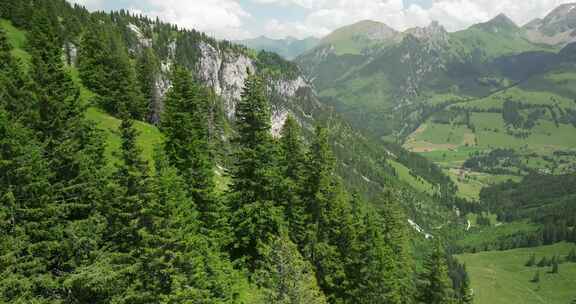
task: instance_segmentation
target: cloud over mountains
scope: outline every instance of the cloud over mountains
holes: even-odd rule
[[[575,0],[431,0],[430,5],[420,6],[421,1],[411,0],[124,0],[130,10],[178,24],[184,27],[193,28],[208,32],[220,38],[230,38],[239,39],[264,35],[274,38],[290,36],[301,38],[308,36],[321,37],[342,26],[366,19],[383,22],[397,29],[401,30],[416,26],[424,26],[434,20],[438,21],[451,31],[463,29],[475,23],[486,21],[503,12],[521,26],[535,18],[541,17],[560,4],[571,2]],[[91,9],[107,9],[114,8],[113,4],[116,0],[72,0]],[[288,17],[284,15],[288,8],[297,9],[299,13]]]

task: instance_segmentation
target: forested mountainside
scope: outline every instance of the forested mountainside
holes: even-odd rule
[[[325,39],[319,46],[296,60],[313,82],[323,98],[332,104],[356,126],[375,136],[402,141],[435,113],[444,110],[452,104],[483,98],[515,86],[536,75],[564,68],[574,62],[565,56],[572,48],[568,46],[562,50],[571,40],[563,40],[557,44],[551,45],[533,42],[529,38],[529,33],[535,31],[519,27],[503,14],[485,23],[478,24],[460,32],[448,33],[437,21],[427,27],[410,29],[404,32],[398,32],[381,23],[365,21],[336,31]],[[574,17],[568,13],[560,16],[559,10],[570,8],[564,5],[548,16],[546,20],[562,18],[569,28]]]
[[[530,174],[573,174],[576,167],[575,148],[576,78],[575,44],[573,38],[575,4],[566,4],[555,9],[544,18],[520,27],[504,14],[461,31],[449,33],[437,21],[424,28],[415,28],[400,32],[378,22],[364,21],[337,30],[323,40],[319,46],[295,60],[318,91],[321,101],[334,107],[349,122],[369,137],[397,144],[437,164],[455,184],[459,196],[468,200],[479,200],[481,188],[508,179],[518,180]]]
[[[566,264],[576,228],[575,215],[576,163],[576,4],[564,4],[524,26],[519,26],[504,14],[457,32],[449,32],[438,22],[432,22],[429,26],[398,31],[380,22],[366,20],[338,29],[323,39],[317,47],[294,60],[317,90],[321,102],[330,105],[350,123],[367,137],[383,142],[390,152],[396,147],[409,150],[412,161],[435,162],[437,170],[445,173],[458,198],[455,210],[467,223],[465,231],[453,230],[452,250],[461,254],[457,259],[468,263],[476,300],[481,303],[566,303],[575,297],[571,287],[576,269],[573,264],[560,266],[567,277],[558,277],[552,268],[540,281],[540,270],[532,270],[521,261],[516,269],[512,264],[531,255],[545,261],[536,268],[553,267],[553,261]]]
[[[458,225],[449,209],[456,202],[453,185],[437,167],[398,146],[388,149],[359,134],[319,100],[296,66],[271,53],[254,51],[225,41],[214,40],[201,33],[123,12],[95,14],[61,0],[1,1],[0,60],[0,301],[11,303],[471,303],[472,297],[466,270],[446,255],[440,229],[425,242],[422,227]]]
[[[393,154],[354,130],[330,108],[319,101],[313,89],[300,74],[297,66],[270,52],[256,52],[245,47],[224,41],[216,41],[199,32],[179,29],[173,25],[130,15],[125,12],[120,12],[109,15],[98,13],[79,12],[74,15],[70,32],[64,34],[67,59],[79,72],[85,86],[93,92],[100,95],[102,108],[113,114],[118,111],[106,103],[106,99],[111,100],[127,84],[119,82],[111,84],[117,88],[99,85],[106,79],[94,79],[90,74],[95,63],[102,69],[117,69],[121,61],[132,61],[136,67],[134,71],[126,70],[124,79],[135,78],[144,89],[144,99],[131,103],[133,117],[146,120],[154,124],[158,123],[164,95],[170,84],[169,71],[172,64],[179,64],[190,70],[197,81],[211,88],[214,93],[214,107],[211,111],[211,128],[214,139],[222,142],[225,146],[234,131],[228,124],[228,120],[234,117],[235,107],[240,98],[244,83],[250,72],[257,71],[265,76],[272,112],[272,131],[277,136],[285,120],[290,113],[303,127],[305,136],[313,135],[315,123],[319,123],[328,127],[332,146],[338,159],[338,171],[350,189],[355,189],[368,198],[376,197],[386,185],[398,184],[398,176],[405,176],[408,182],[430,190],[427,196],[435,196],[438,192],[447,196],[452,186],[450,181],[430,163],[418,162],[419,168],[405,161],[415,157],[399,149]],[[404,191],[403,196],[414,196],[412,205],[431,199]],[[404,173],[415,170],[423,172],[410,175]],[[110,53],[114,54],[114,61],[108,59]],[[87,62],[83,58],[90,57],[93,62]],[[217,152],[221,154],[229,149],[225,148]],[[422,208],[413,205],[413,210]],[[432,207],[438,204],[424,204]],[[120,98],[128,98],[122,93]],[[430,214],[421,218],[431,218]],[[27,27],[24,20],[22,26]]]

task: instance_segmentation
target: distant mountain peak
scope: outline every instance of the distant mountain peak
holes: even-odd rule
[[[432,21],[428,26],[424,27],[417,27],[406,30],[406,34],[411,35],[420,40],[434,41],[438,42],[439,41],[446,41],[449,39],[449,35],[445,28],[437,21]]]
[[[576,30],[576,3],[567,3],[557,7],[549,13],[546,17],[536,24],[531,23],[531,27],[526,26],[528,29],[536,31],[547,37],[556,37],[564,35],[569,38],[562,39],[565,43],[567,39],[572,40],[571,35],[567,34]]]
[[[371,40],[380,41],[386,40],[392,38],[398,34],[398,31],[397,31],[386,24],[381,22],[370,20],[363,20],[352,24],[339,28],[323,39],[323,41],[328,42],[336,40],[348,39],[359,36],[363,36]]]
[[[502,25],[517,27],[516,23],[505,14],[503,13],[501,13],[495,17],[491,20],[488,22],[490,23]]]
[[[333,46],[336,53],[345,54],[343,53],[354,54],[359,54],[364,52],[377,45],[379,46],[389,44],[400,41],[401,37],[400,32],[381,22],[370,20],[364,20],[336,29],[330,34],[322,39],[320,45],[329,45]]]
[[[490,20],[486,22],[475,25],[475,27],[483,30],[492,32],[497,33],[509,31],[515,31],[519,29],[518,25],[511,19],[503,13],[501,13]]]
[[[560,5],[547,15],[546,19],[561,17],[565,17],[569,15],[576,15],[576,2],[572,3],[568,3]]]

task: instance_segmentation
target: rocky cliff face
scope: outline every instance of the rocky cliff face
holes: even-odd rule
[[[576,42],[576,3],[570,3],[559,6],[542,19],[537,19],[524,26],[526,30],[526,35],[529,40],[536,43],[540,43],[552,45],[557,45],[564,46],[573,42]]]
[[[222,48],[216,45],[201,41],[197,45],[199,56],[193,72],[197,80],[212,88],[217,96],[221,97],[226,117],[233,120],[237,103],[240,101],[245,82],[250,74],[258,71],[256,59],[250,57],[244,53]],[[290,113],[304,125],[310,117],[306,117],[307,110],[302,109],[300,104],[295,101],[302,91],[312,91],[309,83],[301,75],[291,77],[281,76],[267,79],[268,85],[268,93],[271,97],[272,105],[272,130],[274,134],[278,135],[287,117]],[[151,120],[155,123],[159,122],[160,116],[163,109],[163,99],[171,84],[168,76],[175,57],[176,42],[172,42],[169,48],[169,56],[162,61],[162,67],[156,81],[154,99],[152,103],[153,114]],[[143,36],[136,26],[130,24],[130,29],[134,32],[142,47],[150,47],[151,42]],[[319,103],[311,101],[310,104],[320,107]]]
[[[243,87],[248,75],[256,70],[254,62],[246,56],[228,51],[223,51],[205,42],[201,42],[198,46],[201,53],[201,57],[196,67],[196,72],[197,78],[207,85],[213,88],[216,94],[224,99],[225,103],[225,110],[228,117],[232,118],[234,114],[237,101],[240,100]]]

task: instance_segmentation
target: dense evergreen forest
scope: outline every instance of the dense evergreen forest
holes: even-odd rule
[[[15,55],[4,31],[0,33],[0,302],[7,303],[453,303],[472,303],[471,291],[463,266],[450,262],[439,239],[429,242],[435,244],[420,268],[416,266],[405,214],[391,188],[379,194],[376,202],[366,202],[361,194],[349,193],[336,171],[336,161],[325,127],[317,126],[311,141],[305,141],[298,120],[288,117],[278,139],[272,136],[270,104],[263,77],[291,71],[267,52],[259,55],[267,67],[248,77],[231,126],[231,140],[224,146],[218,133],[227,122],[215,102],[215,93],[194,80],[191,70],[194,39],[212,39],[194,31],[184,31],[174,51],[168,42],[174,26],[121,13],[93,13],[59,0],[1,1],[0,16],[27,31],[27,60]],[[85,114],[88,106],[94,104],[120,120],[121,147],[111,159],[105,155],[106,137]],[[171,85],[161,108],[149,76],[160,67],[158,57],[172,50],[181,59],[169,70]],[[163,144],[156,146],[152,164],[145,160],[137,140],[136,120],[157,124],[165,138]],[[153,24],[161,42],[143,49],[130,44],[130,34],[116,22],[127,22],[143,26]],[[227,182],[223,187],[215,172],[219,162],[227,163]],[[75,83],[71,67],[75,60],[82,88]],[[251,51],[227,42],[212,42],[243,52]],[[91,97],[88,105],[82,97],[88,89]],[[79,43],[78,55],[72,47],[71,41]]]

